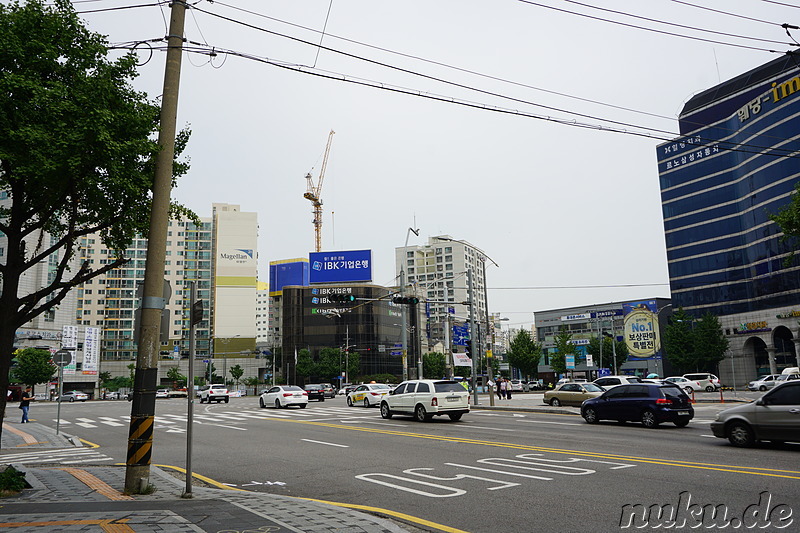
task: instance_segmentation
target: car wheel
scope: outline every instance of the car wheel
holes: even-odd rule
[[[598,422],[597,414],[594,408],[589,407],[584,410],[583,417],[587,423],[593,424]]]
[[[229,399],[227,396],[224,400],[224,401],[226,404],[229,403]]]
[[[275,402],[275,407],[276,409],[280,409],[282,407],[280,401],[281,400],[276,399]]]
[[[266,406],[264,401],[263,398],[259,398],[259,404],[260,408],[265,408]]]
[[[431,415],[427,414],[425,407],[420,403],[415,409],[415,419],[420,422],[425,422],[431,419]]]
[[[759,388],[759,391],[763,392],[767,390],[767,389],[765,385],[761,385]]]
[[[690,396],[692,395],[694,391],[693,390],[691,387],[686,387],[684,390],[687,395]]]
[[[299,407],[301,409],[305,409],[307,406],[307,404],[300,404]]]
[[[352,399],[348,396],[346,400],[347,404],[348,407],[352,407],[353,405]]]
[[[368,408],[372,406],[371,405],[368,398],[366,397],[365,396],[363,403],[364,407]]]
[[[200,404],[203,404],[205,400],[204,399],[201,395],[200,400]]]
[[[325,401],[325,400],[324,396],[323,398],[322,398],[318,401],[323,402]]]
[[[755,442],[753,431],[746,423],[737,421],[730,424],[727,429],[727,434],[729,442],[733,445],[739,447],[751,447]]]
[[[688,419],[684,420],[677,420],[673,422],[675,426],[680,427],[678,428],[686,427],[688,424],[690,420]]]
[[[388,404],[389,403],[383,402],[380,407],[381,416],[385,419],[389,419],[393,416],[391,411],[388,405]]]
[[[716,389],[712,386],[710,385],[705,388],[706,393],[707,392],[714,392],[715,390]]]
[[[69,401],[72,402],[76,401],[75,400],[75,398],[74,397],[70,397]]]
[[[560,407],[561,405],[561,403],[559,399],[557,398],[553,398],[550,400],[550,404],[551,406]]]
[[[456,422],[460,420],[462,416],[462,413],[454,413],[448,415],[451,421]]]
[[[641,418],[641,422],[644,427],[649,428],[655,428],[658,424],[655,413],[652,410],[648,409],[642,413]]]

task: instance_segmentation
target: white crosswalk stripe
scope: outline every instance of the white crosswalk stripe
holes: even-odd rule
[[[45,463],[64,464],[73,464],[103,462],[113,460],[113,458],[89,448],[68,448],[64,449],[51,449],[34,452],[4,453],[1,460],[6,463],[33,464]]]

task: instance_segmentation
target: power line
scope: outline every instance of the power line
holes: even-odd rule
[[[775,25],[776,23],[760,19],[750,17],[734,13],[727,12],[720,10],[714,9],[706,6],[698,5],[688,2],[681,0],[669,0],[679,4],[685,5],[696,8],[739,18],[752,21],[771,25]]]
[[[776,50],[768,49],[746,45],[727,42],[680,34],[678,33],[655,29],[603,18],[542,4],[528,0],[518,0],[519,2],[572,15],[622,26],[665,35],[704,42],[753,50],[774,53],[783,53]]]

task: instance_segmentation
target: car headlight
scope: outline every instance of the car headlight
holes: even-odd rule
[[[720,413],[717,413],[715,416],[714,421],[718,422],[719,420],[720,422]]]

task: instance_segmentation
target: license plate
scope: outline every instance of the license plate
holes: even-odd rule
[[[453,402],[461,400],[460,399],[460,397],[456,396],[452,396],[454,397],[447,397],[447,401],[449,402]]]
[[[680,416],[687,416],[689,415],[689,411],[679,411],[676,413]]]
[[[302,396],[302,394],[296,393],[293,396],[293,397],[298,398]]]

